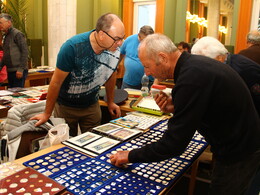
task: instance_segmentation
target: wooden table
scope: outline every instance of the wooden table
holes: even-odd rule
[[[21,164],[23,164],[25,162],[35,158],[41,156],[45,154],[61,148],[65,146],[66,145],[60,144],[58,144],[47,148],[31,154],[15,160],[14,162]]]
[[[134,111],[130,106],[131,101],[137,98],[128,98],[128,100],[127,100],[121,104],[119,105],[121,110],[122,116],[125,116],[126,114],[126,112],[130,112]],[[101,106],[107,107],[107,103],[103,100],[99,100],[100,107]]]
[[[16,163],[22,164],[25,162],[53,151],[61,148],[65,146],[62,144],[58,144],[45,149],[34,153],[26,156],[19,159],[15,160]],[[192,164],[192,168],[190,181],[189,186],[189,195],[193,194],[195,186],[197,172],[199,160],[199,158],[197,158]],[[133,99],[137,99],[135,98],[130,98],[127,100],[122,104],[120,106],[122,112],[122,116],[124,116],[126,112],[130,112],[134,110],[131,108],[130,107],[130,103]],[[101,100],[99,100],[100,106],[107,109],[107,104],[105,101]],[[163,194],[168,192],[174,185],[168,189],[164,189],[160,194]]]
[[[63,147],[65,147],[66,146],[62,144],[58,144],[34,153],[21,158],[15,160],[14,162],[19,164],[23,165],[23,163],[35,158],[39,157],[43,155],[59,149]],[[195,184],[196,180],[197,170],[198,168],[199,158],[193,162],[191,168],[191,176],[189,186],[188,194],[191,195],[194,193]],[[159,194],[166,194],[175,186],[176,182],[171,186],[162,190]],[[80,152],[79,150],[78,152]]]
[[[54,72],[55,71],[50,71],[48,72],[39,72],[29,73],[27,77],[25,82],[25,86],[24,87],[38,86],[43,85],[48,85],[51,79]]]

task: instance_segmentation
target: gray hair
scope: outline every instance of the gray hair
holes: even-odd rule
[[[199,39],[193,46],[191,50],[191,53],[194,54],[206,56],[214,59],[218,56],[220,55],[224,55],[228,53],[228,51],[220,41],[213,37],[206,36]]]
[[[116,19],[119,19],[119,17],[114,14],[111,13],[107,13],[103,15],[98,19],[96,26],[96,31],[99,32],[100,30],[108,32],[110,29],[113,23]]]
[[[1,13],[0,16],[0,18],[4,18],[5,20],[13,22],[12,16],[6,13]]]
[[[253,44],[260,44],[260,31],[254,30],[252,31],[250,31],[247,35],[247,42]]]
[[[155,59],[155,62],[158,63],[158,54],[159,52],[170,53],[174,52],[178,50],[177,48],[171,40],[170,38],[169,38],[165,35],[155,33],[157,34],[153,34],[149,35],[140,43],[139,48],[143,45],[145,46],[146,56],[147,57],[153,59]]]
[[[152,27],[147,25],[145,25],[141,27],[139,31],[139,33],[144,34],[146,36],[154,33],[154,31]]]

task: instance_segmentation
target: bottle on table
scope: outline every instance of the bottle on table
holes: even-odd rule
[[[149,81],[149,77],[145,74],[144,74],[141,81],[142,86],[141,91],[143,97],[150,95],[149,94],[149,87],[148,89]]]

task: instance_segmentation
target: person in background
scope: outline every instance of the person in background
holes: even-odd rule
[[[108,109],[113,118],[119,118],[121,114],[119,106],[114,103],[114,92],[116,80],[116,72],[120,53],[119,48],[123,41],[125,34],[125,29],[123,24],[119,17],[110,13],[108,13],[101,16],[98,20],[96,25],[96,29],[80,34],[74,36],[65,42],[62,46],[58,54],[56,67],[49,86],[45,111],[44,113],[32,117],[31,120],[33,119],[40,120],[35,124],[38,126],[46,122],[49,118],[54,110],[54,116],[57,117],[64,118],[70,128],[70,136],[76,136],[78,132],[78,124],[82,133],[90,130],[101,123],[101,112],[98,100],[100,87],[104,84],[106,89]]]
[[[7,78],[7,73],[6,66],[3,66],[0,70],[0,87],[4,85],[4,83]],[[0,61],[2,61],[3,55],[3,49],[1,45],[0,46]],[[4,86],[3,90],[5,88]]]
[[[195,38],[195,36],[192,40],[191,47],[192,49],[192,47],[199,39],[200,38]]]
[[[248,48],[245,49],[240,51],[238,54],[245,56],[250,59],[254,61],[258,64],[260,65],[260,31],[254,30],[252,31],[250,31],[247,36],[247,40]]]
[[[120,151],[110,156],[111,164],[121,167],[126,163],[152,162],[156,162],[178,156],[183,153],[197,129],[200,132],[211,146],[211,149],[216,159],[215,167],[213,172],[210,190],[209,194],[214,195],[226,194],[231,195],[242,194],[249,187],[258,167],[260,164],[260,123],[259,118],[248,89],[243,81],[237,73],[230,67],[216,60],[203,56],[190,54],[186,52],[181,53],[167,36],[159,34],[154,34],[146,37],[141,43],[139,47],[139,57],[145,69],[146,74],[162,79],[173,78],[176,86],[172,89],[172,99],[162,92],[154,98],[159,107],[165,112],[173,112],[173,116],[168,120],[168,128],[160,140],[137,149],[129,151]]]
[[[2,31],[3,35],[3,50],[4,56],[1,65],[2,68],[5,64],[6,65],[8,74],[8,86],[9,88],[18,87],[24,87],[24,84],[28,74],[28,48],[26,39],[23,33],[18,30],[19,29],[14,28],[12,22],[12,18],[9,14],[3,13],[1,14],[0,15],[0,30]]]
[[[213,37],[203,37],[198,40],[191,50],[192,54],[196,54],[206,56],[215,59],[228,65],[238,72],[238,73],[244,81],[249,89],[259,116],[260,116],[260,68],[259,64],[258,64],[246,57],[238,54],[239,55],[230,54],[225,47],[220,41]],[[260,193],[260,166],[257,173],[252,182],[252,185],[245,194],[250,195],[256,194],[257,195]]]
[[[180,42],[177,46],[177,47],[181,52],[186,51],[189,53],[191,53],[191,48],[189,44],[190,43],[182,42],[184,41]]]
[[[239,74],[246,84],[250,91],[252,97],[254,101],[255,106],[259,116],[260,116],[260,67],[258,64],[251,60],[241,55],[236,54],[230,54],[225,47],[220,41],[213,37],[206,36],[199,39],[194,45],[191,50],[192,54],[194,54],[206,56],[215,59],[228,65],[235,70]]]
[[[147,35],[155,33],[152,27],[147,25],[141,27],[138,34],[135,34],[128,37],[124,42],[120,49],[121,54],[120,55],[120,62],[124,57],[124,64],[125,70],[123,78],[123,80],[121,88],[123,89],[128,88],[137,89],[141,89],[142,85],[141,80],[144,74],[144,68],[138,57],[138,47],[140,43]],[[153,85],[154,79],[154,78],[150,76],[149,79],[149,86]]]

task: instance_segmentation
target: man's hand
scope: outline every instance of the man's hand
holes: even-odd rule
[[[20,72],[16,71],[16,77],[17,79],[21,79],[23,75],[23,72]]]
[[[113,119],[114,118],[119,118],[121,115],[121,111],[119,106],[113,102],[112,102],[108,104],[108,110],[110,113]]]
[[[110,158],[111,164],[112,164],[118,167],[124,167],[125,164],[130,162],[128,160],[129,151],[119,151],[115,154],[110,156]]]
[[[173,113],[174,109],[174,106],[172,102],[172,97],[167,95],[166,93],[162,92],[159,93],[161,94],[157,94],[154,99],[155,99],[156,102],[160,109],[165,113]]]
[[[51,115],[44,113],[40,113],[42,114],[35,115],[35,116],[30,118],[30,120],[39,120],[37,121],[39,122],[35,123],[35,126],[39,126],[47,122],[50,116]]]

